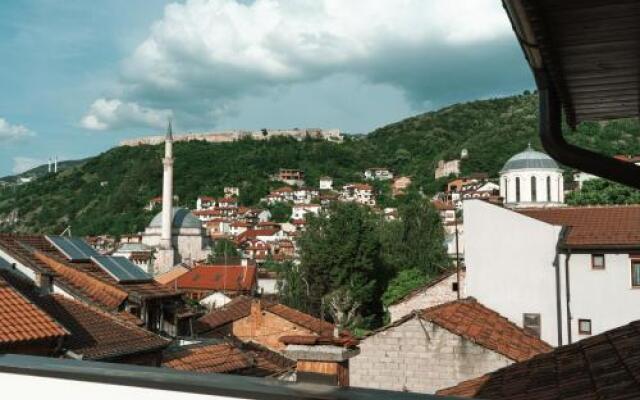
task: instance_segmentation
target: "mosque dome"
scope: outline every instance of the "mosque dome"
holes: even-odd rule
[[[530,144],[526,150],[511,157],[505,164],[501,171],[502,173],[513,170],[532,169],[559,169],[558,165],[551,157],[544,153],[532,149]]]
[[[202,222],[192,214],[189,210],[182,208],[173,208],[172,211],[173,216],[172,221],[172,229],[180,229],[184,228],[189,229],[194,229],[192,228],[201,229],[202,227]],[[161,228],[162,224],[162,211],[154,217],[149,225],[149,228]]]

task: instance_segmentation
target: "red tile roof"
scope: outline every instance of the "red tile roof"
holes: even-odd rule
[[[124,317],[122,313],[112,314],[99,309],[59,295],[43,295],[31,281],[6,270],[0,272],[0,277],[16,291],[38,307],[50,320],[54,320],[68,332],[63,344],[63,350],[70,350],[86,359],[97,360],[107,360],[129,355],[153,351],[158,351],[168,345],[169,341],[146,330],[137,326],[134,317]],[[0,318],[4,313],[0,310]]]
[[[216,291],[220,290],[249,292],[256,286],[256,267],[253,265],[244,266],[238,265],[201,265],[194,268],[186,273],[179,276],[176,281],[176,286],[180,289],[186,290],[191,289]]]
[[[166,352],[162,362],[162,366],[179,370],[186,371],[204,373],[226,373],[249,368],[253,366],[252,360],[244,355],[242,351],[230,344],[226,343],[218,344],[188,347],[177,351]]]
[[[486,399],[510,399],[527,400],[540,399],[551,400],[574,399],[605,399],[616,400],[640,398],[640,320],[629,324],[583,340],[572,344],[559,347],[551,352],[536,356],[526,361],[516,363],[481,377],[460,383],[456,386],[438,391],[439,395],[470,397],[476,397]]]
[[[249,316],[251,311],[251,305],[252,301],[259,301],[249,297],[243,296],[239,296],[221,308],[213,310],[208,314],[198,320],[204,331],[214,330],[233,321]],[[270,304],[263,300],[260,303],[263,311],[267,311],[320,335],[332,335],[335,325],[281,304]]]
[[[306,345],[310,346],[317,345],[330,345],[348,348],[356,348],[360,341],[350,335],[343,335],[339,337],[329,336],[298,336],[292,335],[290,336],[284,336],[279,338],[280,342],[287,345]]]
[[[565,238],[565,245],[574,248],[632,246],[640,246],[640,205],[630,206],[571,207],[517,210],[522,214],[554,225],[565,226],[569,228]]]
[[[380,332],[400,325],[417,316],[442,327],[453,333],[481,346],[494,351],[516,361],[522,361],[540,353],[549,351],[553,348],[545,342],[527,332],[496,312],[482,305],[473,298],[468,298],[450,302],[411,313],[384,327],[372,332],[368,336],[374,335]]]
[[[30,301],[21,295],[18,291],[8,284],[4,278],[0,277],[0,345],[13,344],[21,342],[25,342],[47,340],[61,338],[69,333],[50,316]]]

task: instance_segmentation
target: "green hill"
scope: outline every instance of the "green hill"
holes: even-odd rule
[[[434,182],[433,173],[438,160],[457,158],[463,148],[469,150],[469,157],[462,164],[463,173],[483,171],[495,175],[510,156],[524,149],[528,142],[539,148],[537,136],[537,96],[528,94],[458,104],[440,110],[419,115],[378,129],[364,137],[348,138],[341,144],[315,140],[297,141],[290,139],[275,139],[267,141],[244,140],[231,143],[182,142],[175,144],[174,191],[183,206],[194,207],[197,194],[220,196],[225,185],[232,185],[241,187],[240,203],[251,206],[278,184],[268,180],[268,176],[281,168],[298,168],[305,171],[308,184],[316,186],[320,175],[331,175],[337,184],[361,180],[361,173],[367,167],[388,166],[397,174],[413,176],[416,184],[429,194],[437,189],[443,182]],[[160,194],[162,174],[161,159],[163,146],[117,147],[54,175],[45,175],[28,184],[10,187],[0,191],[0,222],[9,212],[17,210],[20,222],[15,226],[4,225],[1,229],[25,232],[60,232],[70,224],[75,235],[104,233],[119,234],[141,231],[153,215],[142,210],[149,199]],[[606,123],[584,124],[577,133],[568,133],[569,141],[608,154],[640,154],[639,123],[633,119]]]

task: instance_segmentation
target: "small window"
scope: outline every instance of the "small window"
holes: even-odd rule
[[[541,318],[539,313],[524,313],[523,316],[523,326],[524,330],[533,335],[540,338],[541,326]]]
[[[520,202],[520,178],[518,177],[517,176],[515,180],[516,196],[516,202]]]
[[[536,177],[531,177],[531,201],[533,202],[537,202],[537,182]]]
[[[640,289],[640,260],[632,260],[631,268],[632,278],[632,286],[635,287],[639,287]]]
[[[591,321],[590,319],[579,319],[578,322],[578,326],[579,334],[587,335],[591,335],[592,330]]]
[[[457,292],[459,290],[459,286],[458,282],[453,282],[452,285],[452,291]]]
[[[592,262],[592,269],[605,269],[605,258],[604,254],[592,254],[591,258]]]

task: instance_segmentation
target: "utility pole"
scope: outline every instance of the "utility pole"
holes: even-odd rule
[[[459,248],[458,225],[458,218],[456,213],[454,211],[455,241],[456,261],[456,268],[457,290],[457,299],[459,300],[461,297],[460,270],[460,261]]]

